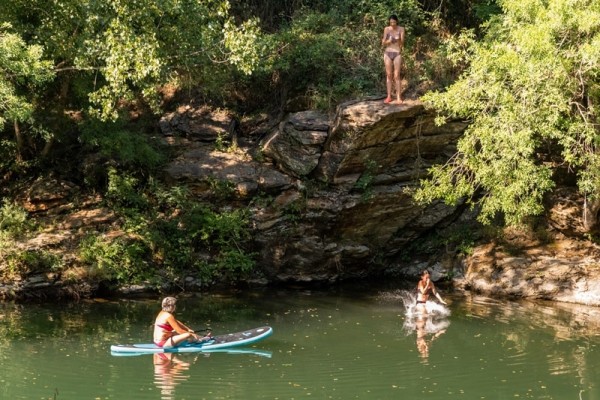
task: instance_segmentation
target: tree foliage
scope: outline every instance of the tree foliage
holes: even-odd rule
[[[260,58],[258,42],[260,32],[256,21],[249,19],[235,24],[229,13],[229,4],[226,0],[0,0],[0,52],[0,134],[4,134],[0,143],[0,152],[4,160],[14,158],[21,161],[21,154],[29,154],[33,164],[39,156],[49,155],[54,143],[62,141],[68,147],[79,143],[78,132],[73,123],[82,119],[113,121],[123,117],[131,106],[159,112],[161,88],[170,83],[178,87],[203,85],[205,79],[215,79],[210,70],[214,68],[237,68],[244,74],[251,74]],[[0,170],[11,168],[9,163],[0,163]],[[7,119],[15,123],[4,125]],[[25,146],[31,151],[22,151]]]
[[[14,33],[10,32],[11,28],[10,24],[5,24],[0,27],[0,131],[7,121],[17,121],[22,122],[30,119],[34,105],[34,100],[30,93],[35,91],[35,87],[42,85],[53,77],[52,64],[48,61],[43,59],[41,45],[27,45],[21,37]]]
[[[423,31],[426,17],[420,8],[417,0],[392,1],[388,0],[331,0],[327,1],[286,1],[274,6],[282,11],[282,17],[275,21],[273,16],[266,11],[265,3],[250,2],[243,7],[235,2],[237,8],[267,16],[270,25],[262,27],[267,33],[263,39],[265,55],[252,77],[240,79],[235,85],[236,90],[247,86],[247,91],[256,94],[265,93],[264,97],[256,96],[255,100],[267,105],[282,106],[289,102],[299,101],[301,106],[325,109],[332,109],[340,102],[353,98],[379,94],[386,89],[380,39],[390,14],[397,14],[401,24],[408,29],[408,43],[415,42],[414,32]],[[411,73],[410,79],[417,80],[416,74]],[[265,91],[265,86],[271,90]]]
[[[464,75],[444,92],[432,93],[423,99],[446,117],[468,119],[471,123],[464,136],[460,139],[456,153],[447,164],[431,168],[431,176],[417,193],[417,199],[425,201],[441,198],[452,205],[464,198],[481,206],[481,219],[485,222],[500,214],[511,224],[520,222],[525,216],[540,214],[543,210],[542,201],[544,194],[554,187],[553,172],[554,165],[544,160],[543,154],[558,146],[560,159],[579,172],[579,187],[586,195],[599,196],[600,168],[598,117],[598,105],[600,98],[600,3],[592,0],[505,0],[501,2],[503,13],[489,23],[485,39],[474,44],[466,61],[469,65]]]
[[[229,4],[226,0],[59,0],[4,0],[1,8],[0,17],[11,22],[22,34],[33,42],[44,45],[46,56],[56,62],[57,72],[75,71],[89,79],[89,100],[96,115],[102,119],[115,119],[120,101],[140,96],[152,105],[157,105],[156,92],[159,85],[176,78],[178,74],[197,68],[205,68],[215,61],[229,62],[238,66],[246,73],[251,73],[259,57],[252,45],[257,37],[256,22],[248,21],[235,25],[228,14]],[[246,38],[243,42],[232,38],[233,32]]]
[[[54,74],[51,62],[43,58],[42,47],[38,45],[28,45],[12,28],[9,23],[2,23],[0,27],[0,133],[8,122],[14,127],[14,133],[13,140],[9,140],[0,138],[0,168],[10,170],[15,163],[22,161],[22,156],[24,141],[20,127],[21,123],[34,124],[33,117],[34,110],[38,101],[38,90],[53,78]]]

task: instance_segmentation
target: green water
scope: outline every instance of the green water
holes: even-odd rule
[[[179,299],[178,316],[198,329],[210,325],[216,334],[264,325],[272,326],[275,334],[240,353],[183,354],[171,362],[155,365],[153,356],[117,357],[110,355],[110,344],[149,341],[151,324],[160,300],[94,301],[56,306],[0,304],[0,399],[392,399],[600,399],[600,308],[548,303],[494,301],[488,298],[448,296],[451,316],[417,324],[405,318],[400,290],[389,290],[338,291],[334,293],[302,291],[270,291]]]

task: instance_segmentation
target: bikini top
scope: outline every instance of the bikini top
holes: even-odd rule
[[[154,324],[158,327],[162,329],[167,332],[171,332],[175,329],[167,322],[165,323],[160,323]]]
[[[397,31],[392,30],[393,34],[389,32],[388,31],[387,38],[387,39],[394,38],[392,39],[399,40],[400,38],[401,31],[400,29]]]

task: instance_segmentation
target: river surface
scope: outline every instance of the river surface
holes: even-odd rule
[[[159,307],[160,299],[130,300],[98,300],[56,305],[0,303],[0,399],[129,399],[393,399],[600,399],[600,308],[554,303],[501,301],[483,297],[446,294],[450,316],[418,319],[406,317],[402,299],[407,294],[399,289],[353,289],[322,291],[295,290],[266,290],[223,295],[180,297],[176,316],[198,329],[210,326],[215,335],[265,325],[273,326],[274,332],[269,338],[234,353],[182,354],[168,360],[156,360],[152,355],[121,357],[111,356],[110,344],[150,342],[153,318]]]

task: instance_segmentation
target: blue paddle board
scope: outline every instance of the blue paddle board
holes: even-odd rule
[[[251,329],[239,332],[213,336],[210,340],[199,343],[185,344],[171,348],[162,348],[153,343],[135,344],[124,344],[110,345],[111,354],[117,356],[122,355],[166,353],[183,353],[209,351],[247,345],[257,342],[266,338],[272,334],[273,330],[269,325],[257,328]]]

